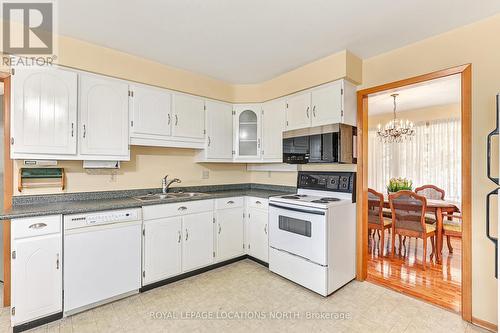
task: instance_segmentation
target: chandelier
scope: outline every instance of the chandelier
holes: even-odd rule
[[[415,131],[413,122],[400,120],[397,120],[396,115],[396,99],[399,94],[392,94],[391,97],[393,97],[393,119],[390,121],[382,128],[381,124],[378,125],[377,136],[379,139],[385,143],[394,143],[392,142],[400,143],[408,139],[409,140],[415,135]]]

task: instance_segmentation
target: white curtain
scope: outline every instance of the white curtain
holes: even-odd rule
[[[460,119],[448,119],[419,123],[415,124],[416,135],[411,140],[400,143],[384,143],[379,140],[376,134],[376,129],[369,130],[368,141],[369,146],[368,157],[368,186],[380,192],[385,193],[388,180],[393,177],[405,177],[413,181],[414,188],[426,184],[432,184],[446,191],[445,199],[459,203],[461,202],[461,124]]]

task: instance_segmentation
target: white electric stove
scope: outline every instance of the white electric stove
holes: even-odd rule
[[[269,198],[269,266],[270,270],[282,276],[322,295],[327,296],[350,281],[355,278],[356,223],[355,184],[356,173],[351,172],[299,172],[297,186],[298,190],[296,194],[273,197]]]

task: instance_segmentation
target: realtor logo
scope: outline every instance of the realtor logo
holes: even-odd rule
[[[3,16],[2,14],[3,22],[3,53],[14,55],[50,55],[54,53],[53,41],[54,25],[54,5],[52,1],[38,2],[27,2],[3,1],[2,6]]]

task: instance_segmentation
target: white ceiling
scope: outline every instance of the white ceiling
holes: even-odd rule
[[[383,0],[373,1],[307,0],[127,0],[58,0],[59,33],[150,59],[161,63],[196,72],[233,83],[254,83],[261,82],[315,60],[347,48],[362,58],[366,58],[484,18],[500,12],[500,0],[421,0],[405,1]]]
[[[450,76],[425,82],[420,84],[409,86],[399,89],[385,91],[382,93],[370,95],[368,99],[368,112],[370,116],[393,112],[393,98],[390,94],[399,93],[396,99],[397,105],[397,112],[402,112],[417,109],[457,103],[460,103],[461,93],[461,79],[459,74]]]

